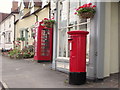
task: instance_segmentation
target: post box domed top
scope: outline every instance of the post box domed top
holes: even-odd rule
[[[85,34],[86,35],[90,32],[86,31],[83,31],[78,30],[74,31],[72,31],[66,32],[70,35],[77,34]]]

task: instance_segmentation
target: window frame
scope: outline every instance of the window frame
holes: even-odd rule
[[[69,17],[70,19],[69,15],[70,7],[70,2],[69,1],[71,0],[67,1],[68,2],[67,5],[67,11],[68,9],[67,16],[67,26],[65,27],[60,27],[59,23],[60,25],[60,14],[61,16],[60,11],[63,9],[59,8],[58,9],[58,31],[57,36],[58,34],[57,43],[57,59],[64,59],[69,60],[68,49],[68,44],[67,39],[68,41],[68,36],[67,34],[66,43],[66,57],[60,57],[59,54],[59,49],[60,51],[59,46],[60,46],[59,39],[60,38],[59,34],[61,29],[66,29],[66,32],[70,31],[69,30],[69,28],[77,27],[77,29],[82,25],[87,25],[86,29],[87,27],[87,31],[89,29],[90,32],[90,19],[87,19],[86,22],[84,22],[80,23],[80,20],[78,16],[75,18],[77,18],[76,21],[77,19],[77,24],[76,24],[69,26]],[[59,0],[58,3],[59,6],[61,2],[65,1],[66,0]],[[81,4],[85,4],[81,2],[78,2],[78,3],[77,7],[81,5]],[[60,7],[62,7],[61,5]],[[88,0],[88,2],[89,2],[89,1]],[[74,13],[74,12],[73,11],[73,13]],[[89,46],[89,45],[88,44],[88,46]]]
[[[5,43],[7,44],[11,44],[12,42],[11,38],[12,39],[11,37],[12,31],[6,31],[5,38],[6,39]],[[10,41],[9,42],[9,40],[10,40]]]

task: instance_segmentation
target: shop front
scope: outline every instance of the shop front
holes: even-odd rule
[[[106,26],[111,23],[113,26],[112,27],[117,27],[113,25],[115,24],[116,23],[113,24],[111,14],[114,17],[118,17],[117,14],[118,16],[117,12],[118,8],[116,5],[118,5],[118,2],[92,2],[93,5],[96,5],[96,11],[95,16],[91,19],[82,19],[78,16],[74,14],[76,8],[77,8],[82,5],[90,2],[89,0],[85,2],[81,2],[84,0],[75,0],[77,1],[69,0],[59,0],[57,1],[52,2],[53,7],[51,9],[52,14],[55,18],[56,22],[54,26],[53,35],[53,56],[52,67],[54,70],[58,70],[67,73],[69,72],[70,58],[70,52],[68,46],[68,40],[70,36],[66,32],[79,30],[82,31],[87,31],[90,33],[87,35],[87,39],[86,62],[87,77],[91,79],[97,79],[95,78],[102,79],[110,75],[112,72],[108,71],[111,69],[109,68],[114,69],[114,73],[116,72],[117,74],[118,70],[118,64],[117,66],[118,59],[116,58],[115,63],[113,66],[109,63],[113,61],[113,59],[109,60],[107,57],[112,54],[112,51],[110,51],[109,55],[107,54],[109,48],[109,50],[112,48],[115,50],[113,51],[117,54],[111,58],[117,57],[118,57],[118,50],[113,48],[113,45],[112,47],[105,43],[108,42],[108,38],[112,46],[113,43],[110,39],[110,37],[115,39],[118,40],[118,38],[113,36],[110,33],[112,33],[112,29],[110,30],[108,30],[111,26],[108,27]],[[113,29],[117,30],[113,33],[117,35],[118,29],[116,28]],[[116,13],[114,16],[112,13],[113,9],[112,7],[114,7],[114,12]],[[115,43],[116,48],[118,47],[117,43],[116,45]],[[109,20],[110,22],[108,23],[108,21],[106,20]],[[106,44],[108,47],[108,48],[106,48]],[[111,16],[109,17],[107,17],[107,16]],[[110,35],[108,35],[109,32]],[[107,66],[107,70],[106,68]]]
[[[80,17],[74,14],[75,10],[75,8],[78,8],[79,6],[84,4],[88,2],[82,2],[78,1],[74,2],[73,0],[70,2],[67,1],[69,0],[62,0],[57,2],[57,6],[59,7],[56,12],[58,13],[56,13],[57,19],[56,17],[57,23],[57,28],[55,28],[54,33],[54,46],[56,42],[56,47],[54,47],[53,54],[54,52],[53,57],[54,61],[53,62],[53,67],[58,70],[65,72],[69,72],[69,62],[70,52],[68,48],[68,44],[69,34],[68,36],[67,32],[77,30],[86,31],[90,32],[90,19],[80,19]],[[90,33],[87,37],[87,54],[86,52],[87,64],[89,61],[89,47]],[[56,52],[58,53],[55,53]]]

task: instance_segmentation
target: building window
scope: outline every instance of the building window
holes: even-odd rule
[[[9,29],[11,26],[11,24],[9,24]]]
[[[11,26],[11,18],[9,18],[9,29]]]
[[[21,38],[25,37],[24,36],[24,31],[22,29],[21,34]]]
[[[4,42],[8,43],[11,43],[11,32],[6,32],[5,37],[6,41]]]
[[[60,58],[69,58],[68,44],[68,40],[69,36],[67,33],[68,31],[77,30],[83,30],[87,31],[85,30],[90,31],[88,30],[89,28],[90,20],[88,19],[89,20],[85,19],[87,20],[83,19],[79,19],[79,16],[75,15],[74,16],[75,8],[76,8],[80,6],[80,5],[85,3],[85,2],[83,3],[78,0],[76,2],[72,0],[70,0],[68,3],[68,0],[63,0],[59,1],[59,6],[60,4],[59,8],[60,7],[58,11],[59,12],[58,23],[58,45],[57,49],[58,47],[57,57]],[[87,46],[89,46],[88,44]],[[87,51],[89,51],[88,49]]]
[[[11,33],[8,33],[8,42],[11,42]]]

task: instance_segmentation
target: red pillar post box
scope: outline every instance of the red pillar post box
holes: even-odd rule
[[[69,31],[68,34],[70,35],[70,39],[68,39],[69,44],[70,56],[70,65],[69,80],[69,84],[73,84],[78,85],[84,84],[86,81],[86,40],[87,34],[90,32],[84,31]]]
[[[41,22],[37,22],[36,24],[36,28],[35,43],[35,53],[34,60],[38,60],[38,62],[51,61],[52,61],[52,53],[53,43],[52,45],[53,41],[53,28],[48,28],[44,26],[41,25]]]

